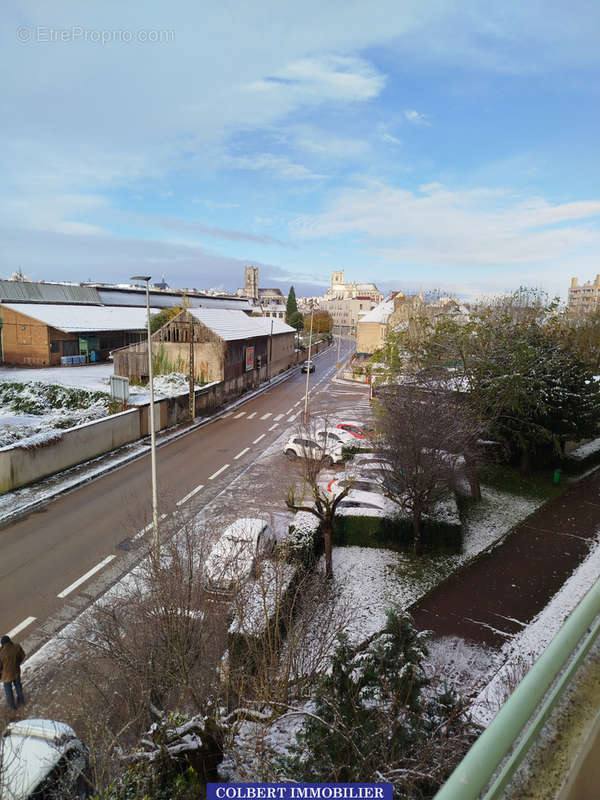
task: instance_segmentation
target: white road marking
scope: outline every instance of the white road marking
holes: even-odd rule
[[[92,576],[113,560],[115,559],[116,555],[110,555],[65,589],[57,595],[60,598],[64,598]]]
[[[278,421],[282,419],[285,415],[281,413],[274,417],[274,421]]]
[[[292,416],[290,416],[287,420],[288,423],[294,422],[300,412],[298,412]]]
[[[247,419],[251,419],[256,416],[257,412],[253,412],[247,416]]]
[[[271,431],[275,430],[274,429],[278,427],[278,423],[274,423],[268,430]]]
[[[223,472],[229,467],[229,464],[226,464],[218,470],[212,475],[208,478],[209,480],[213,480]]]
[[[258,438],[253,441],[253,444],[257,444],[259,442],[264,438],[266,434],[262,433]]]
[[[295,403],[293,407],[288,413],[292,413],[290,412],[294,410],[293,409],[294,408],[304,402],[304,399],[300,399],[299,401]]]
[[[204,487],[204,484],[200,484],[195,488],[187,494],[176,503],[177,506],[181,506],[188,500],[192,497]]]
[[[25,619],[18,625],[8,632],[7,635],[12,638],[18,634],[36,620],[36,617],[30,616]]]
[[[272,416],[272,412],[268,412],[259,418],[262,420],[265,420]]]
[[[236,460],[243,456],[244,454],[248,452],[250,448],[248,447],[246,447],[239,453],[234,457],[234,460]]]
[[[233,418],[236,419],[240,418],[246,414],[246,413],[247,412],[243,411],[234,416]]]
[[[225,413],[222,418],[225,418],[233,415],[234,412],[232,411],[228,411],[230,412]]]
[[[291,414],[293,412],[294,406],[293,406],[286,412],[285,413],[286,415]]]

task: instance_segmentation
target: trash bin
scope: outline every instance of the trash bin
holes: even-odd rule
[[[554,484],[558,484],[560,481],[562,470],[558,468],[554,470],[553,481]]]

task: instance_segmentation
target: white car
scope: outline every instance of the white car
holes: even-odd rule
[[[314,434],[319,442],[326,442],[330,445],[336,446],[339,445],[348,448],[354,448],[358,443],[356,439],[350,434],[340,429],[332,427],[321,427],[315,429]]]
[[[226,529],[211,551],[204,565],[203,581],[205,589],[210,593],[220,595],[230,595],[235,589],[252,575],[258,562],[273,551],[275,540],[274,535],[269,524],[258,518],[242,518],[237,520]]]
[[[380,495],[384,495],[384,489],[381,483],[377,478],[365,473],[356,473],[348,471],[330,479],[326,485],[326,492],[329,497],[337,497],[344,489],[348,488],[352,491],[357,491],[375,493]]]
[[[392,516],[398,513],[399,509],[398,505],[388,498],[376,492],[370,491],[354,490],[353,488],[348,494],[337,506],[338,513],[359,515],[363,513],[368,516]]]
[[[340,463],[344,461],[344,454],[342,444],[325,441],[324,439],[318,440],[307,434],[298,434],[290,437],[285,444],[283,449],[285,454],[289,460],[294,460],[298,458],[307,458],[316,461],[322,461],[324,465],[330,466],[336,463]]]
[[[43,719],[25,719],[8,725],[2,734],[2,766],[0,782],[0,796],[5,800],[26,800],[36,798],[89,798],[92,789],[88,775],[88,750],[70,726],[61,722]]]

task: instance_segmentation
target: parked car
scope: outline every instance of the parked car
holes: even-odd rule
[[[0,796],[5,800],[36,800],[44,798],[89,798],[92,789],[89,777],[88,750],[70,726],[58,721],[43,719],[25,719],[8,725],[2,734],[2,767],[0,781]]]
[[[204,565],[203,582],[207,593],[219,595],[229,595],[255,572],[258,562],[274,551],[275,538],[270,525],[261,519],[251,518],[241,518],[232,523],[224,532],[211,551]]]
[[[302,364],[301,371],[303,373],[307,373],[307,372],[311,373],[315,371],[315,365],[313,360],[311,359],[310,361],[306,361]]]
[[[376,511],[378,515],[387,516],[391,516],[397,513],[399,509],[396,503],[382,495],[375,492],[369,491],[356,490],[352,489],[344,499],[340,501],[337,508],[340,513],[357,514],[364,512],[368,515],[373,515]]]
[[[385,483],[376,476],[370,473],[347,471],[330,479],[326,485],[326,493],[334,498],[341,493],[344,489],[348,488],[352,491],[369,492],[384,495]]]
[[[360,423],[352,421],[342,421],[337,424],[336,427],[350,434],[357,439],[362,440],[368,439],[372,432],[372,429]]]
[[[341,444],[323,440],[319,440],[307,434],[303,435],[298,434],[290,437],[284,446],[284,452],[288,459],[293,460],[297,458],[308,458],[317,461],[322,461],[325,465],[330,466],[336,463],[341,463],[344,459],[344,452]]]
[[[316,428],[314,434],[319,442],[327,442],[329,445],[340,446],[348,448],[354,448],[357,444],[357,440],[350,434],[338,428],[328,427],[323,428]]]

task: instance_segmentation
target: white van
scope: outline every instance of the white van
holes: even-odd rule
[[[2,765],[0,781],[0,795],[3,800],[27,800],[31,798],[88,798],[91,793],[91,785],[88,774],[88,750],[70,726],[61,722],[43,719],[26,719],[8,725],[2,736],[0,757]]]

